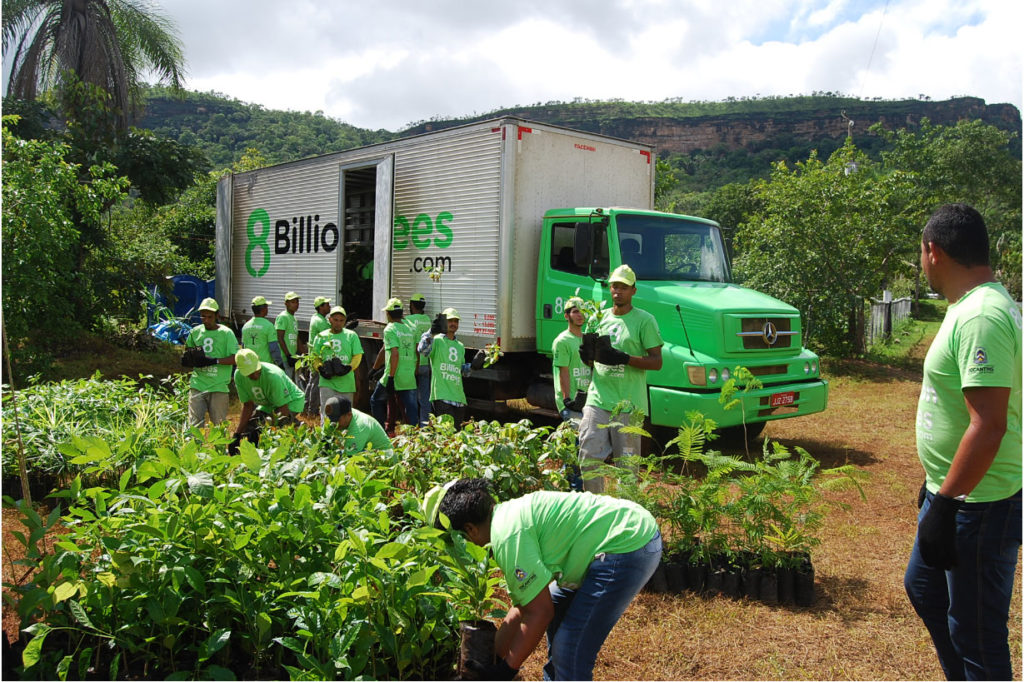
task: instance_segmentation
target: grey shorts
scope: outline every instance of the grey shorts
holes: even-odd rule
[[[190,392],[189,403],[189,426],[200,428],[204,425],[206,414],[209,413],[211,423],[215,425],[224,422],[227,418],[229,403],[229,392],[202,392],[192,388]]]

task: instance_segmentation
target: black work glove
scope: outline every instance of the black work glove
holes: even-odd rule
[[[202,367],[207,365],[201,363],[207,359],[204,352],[201,348],[192,346],[185,349],[181,358],[181,365],[188,368],[197,367]]]
[[[926,497],[927,489],[927,478],[922,484],[918,494],[917,501],[917,508],[920,510]]]
[[[368,374],[368,379],[370,382],[379,381],[383,375],[384,371],[384,366],[376,369],[372,369]]]
[[[921,557],[925,564],[933,568],[947,570],[957,564],[956,540],[956,513],[964,503],[948,496],[937,493],[933,495],[929,509],[919,523],[918,532],[918,544]]]
[[[624,365],[628,363],[630,355],[611,346],[611,337],[607,335],[602,335],[597,340],[595,352],[595,360],[600,363],[606,365]]]
[[[592,366],[595,359],[596,344],[598,336],[596,333],[585,333],[583,337],[579,351],[582,361],[589,366]]]
[[[384,385],[386,393],[390,396],[396,395],[397,391],[395,387],[395,382],[394,377],[386,376],[381,379],[381,383]]]
[[[503,657],[495,663],[485,663],[472,659],[467,660],[465,664],[466,669],[472,673],[475,679],[482,680],[513,680],[519,672],[519,669],[511,668]]]
[[[352,371],[352,366],[347,364],[340,364],[338,371],[336,372],[336,376],[341,377],[346,375]]]
[[[444,334],[447,332],[447,317],[442,313],[438,313],[435,317],[431,324],[430,331],[431,335]]]
[[[587,396],[587,392],[585,391],[578,390],[572,400],[566,399],[564,400],[564,404],[567,409],[574,412],[581,412],[586,402]]]
[[[296,365],[297,360],[296,356],[292,355],[289,355],[286,361],[288,366],[294,368]]]
[[[202,359],[198,360],[195,366],[198,367],[203,367],[212,366],[218,364],[218,360],[215,358],[205,357],[205,355]]]
[[[327,379],[333,378],[335,374],[332,363],[328,360],[323,362],[318,370],[319,373],[322,378]]]
[[[359,322],[358,318],[354,317],[349,317],[345,325],[345,329],[354,330],[358,326]]]
[[[474,356],[470,364],[471,370],[478,370],[482,368],[487,358],[487,354],[485,350],[481,349],[480,348]]]
[[[242,434],[235,434],[233,439],[227,447],[227,451],[228,455],[235,456],[239,455],[240,444],[243,438]]]

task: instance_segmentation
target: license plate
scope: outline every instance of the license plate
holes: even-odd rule
[[[795,391],[788,391],[786,392],[772,394],[770,397],[770,406],[774,408],[793,404],[795,400]]]

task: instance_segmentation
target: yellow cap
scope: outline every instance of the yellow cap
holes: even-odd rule
[[[444,315],[449,319],[454,319],[459,320],[461,319],[456,309],[450,307],[445,309],[442,313]]]
[[[342,306],[338,305],[331,308],[329,312],[328,317],[332,316],[336,314],[340,314],[346,317],[348,316],[345,310]]]
[[[616,268],[611,274],[609,278],[609,283],[618,282],[623,283],[629,286],[635,286],[636,277],[634,272],[630,266],[623,264]]]
[[[398,298],[390,298],[383,309],[386,312],[400,310],[402,309],[402,301]]]
[[[248,376],[260,369],[260,362],[259,357],[255,351],[247,348],[243,348],[236,352],[235,357],[235,363],[237,368],[243,375]]]

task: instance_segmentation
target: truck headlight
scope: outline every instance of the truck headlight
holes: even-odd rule
[[[723,368],[721,372],[721,376],[723,383],[728,381],[730,379],[731,375],[731,374],[728,368]]]
[[[686,369],[689,382],[694,385],[702,386],[706,385],[706,369],[702,366],[688,365]]]
[[[811,369],[811,366],[809,362],[805,362],[803,368],[805,375],[810,373]]]
[[[712,384],[716,383],[718,377],[718,373],[715,368],[711,368],[708,372],[708,383]]]
[[[813,361],[811,364],[812,372],[817,373],[818,371],[818,365],[817,361]]]

